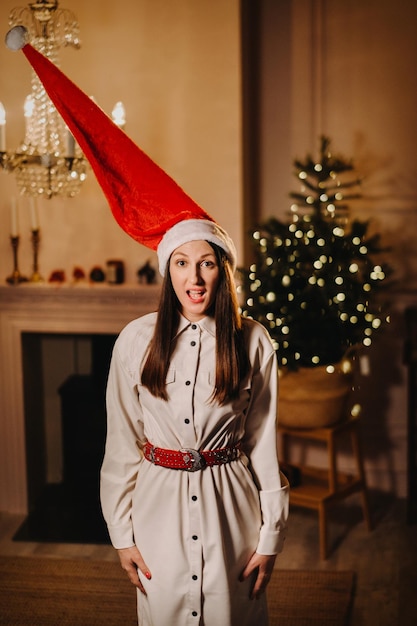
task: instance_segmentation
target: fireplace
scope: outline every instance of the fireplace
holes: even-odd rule
[[[90,286],[78,286],[23,285],[16,287],[0,287],[0,500],[0,511],[27,514],[31,503],[40,487],[36,482],[42,480],[42,468],[38,466],[44,462],[39,424],[42,419],[43,402],[37,375],[40,365],[38,335],[116,336],[123,326],[131,320],[150,311],[156,310],[159,298],[159,286],[94,285]]]
[[[99,475],[105,447],[106,423],[105,390],[112,351],[117,335],[109,334],[77,335],[70,334],[32,333],[24,332],[22,336],[22,346],[25,422],[28,504],[29,513],[13,537],[14,541],[25,541],[71,543],[110,543],[101,510],[99,494]]]

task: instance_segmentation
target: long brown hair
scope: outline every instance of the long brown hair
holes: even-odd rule
[[[214,316],[216,327],[216,377],[212,400],[222,404],[238,395],[240,382],[249,370],[249,363],[244,341],[241,316],[239,310],[236,290],[229,262],[221,248],[214,244],[210,243],[215,253],[219,268],[219,281],[213,306],[208,313]],[[143,385],[156,397],[167,400],[168,396],[165,383],[171,357],[174,347],[174,339],[179,323],[180,304],[173,288],[168,265],[167,264],[161,295],[155,328],[141,376]]]

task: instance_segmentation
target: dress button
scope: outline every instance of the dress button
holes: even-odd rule
[[[191,421],[187,418],[183,421],[187,424],[191,423],[189,422]]]
[[[192,578],[194,581],[198,580],[198,576],[197,575],[193,575]]]
[[[197,328],[197,325],[196,324],[192,324],[191,328],[194,330],[198,329]]]
[[[195,341],[191,341],[191,346],[195,346],[196,344],[196,342]]]
[[[193,535],[192,538],[194,541],[198,540],[198,536],[197,535]]]
[[[186,384],[188,387],[191,383],[191,381],[186,381],[185,385]]]
[[[196,611],[193,611],[192,614],[192,616],[196,617],[198,614]]]
[[[197,496],[193,495],[191,499],[194,501],[197,501],[198,497],[197,499]]]

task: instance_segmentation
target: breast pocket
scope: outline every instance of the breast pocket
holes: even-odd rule
[[[173,368],[169,368],[167,374],[165,381],[166,385],[174,383],[176,379],[176,370]],[[143,388],[143,385],[141,380],[138,381],[138,387],[140,393]]]
[[[176,370],[171,367],[170,367],[167,373],[165,380],[165,385],[171,385],[175,383],[176,375]],[[145,387],[143,386],[142,381],[143,380],[139,379],[138,384],[138,391],[140,396],[145,390]]]
[[[176,377],[176,370],[170,367],[167,373],[166,379],[165,381],[166,385],[175,383]]]

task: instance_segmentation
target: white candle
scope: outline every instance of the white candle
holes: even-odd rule
[[[11,236],[14,237],[18,237],[18,218],[17,205],[16,198],[13,197],[11,203]]]
[[[123,103],[119,101],[115,105],[112,112],[112,118],[114,123],[122,129],[126,128],[125,127],[126,119],[125,109]]]
[[[6,116],[5,109],[2,103],[0,101],[0,152],[5,152],[6,150]]]
[[[30,207],[31,223],[31,227],[32,231],[38,230],[39,228],[38,220],[37,207],[36,201],[32,196],[30,199]]]
[[[30,144],[34,139],[33,134],[32,119],[34,114],[35,104],[34,100],[32,95],[28,95],[25,100],[24,106],[25,128],[25,143]]]

